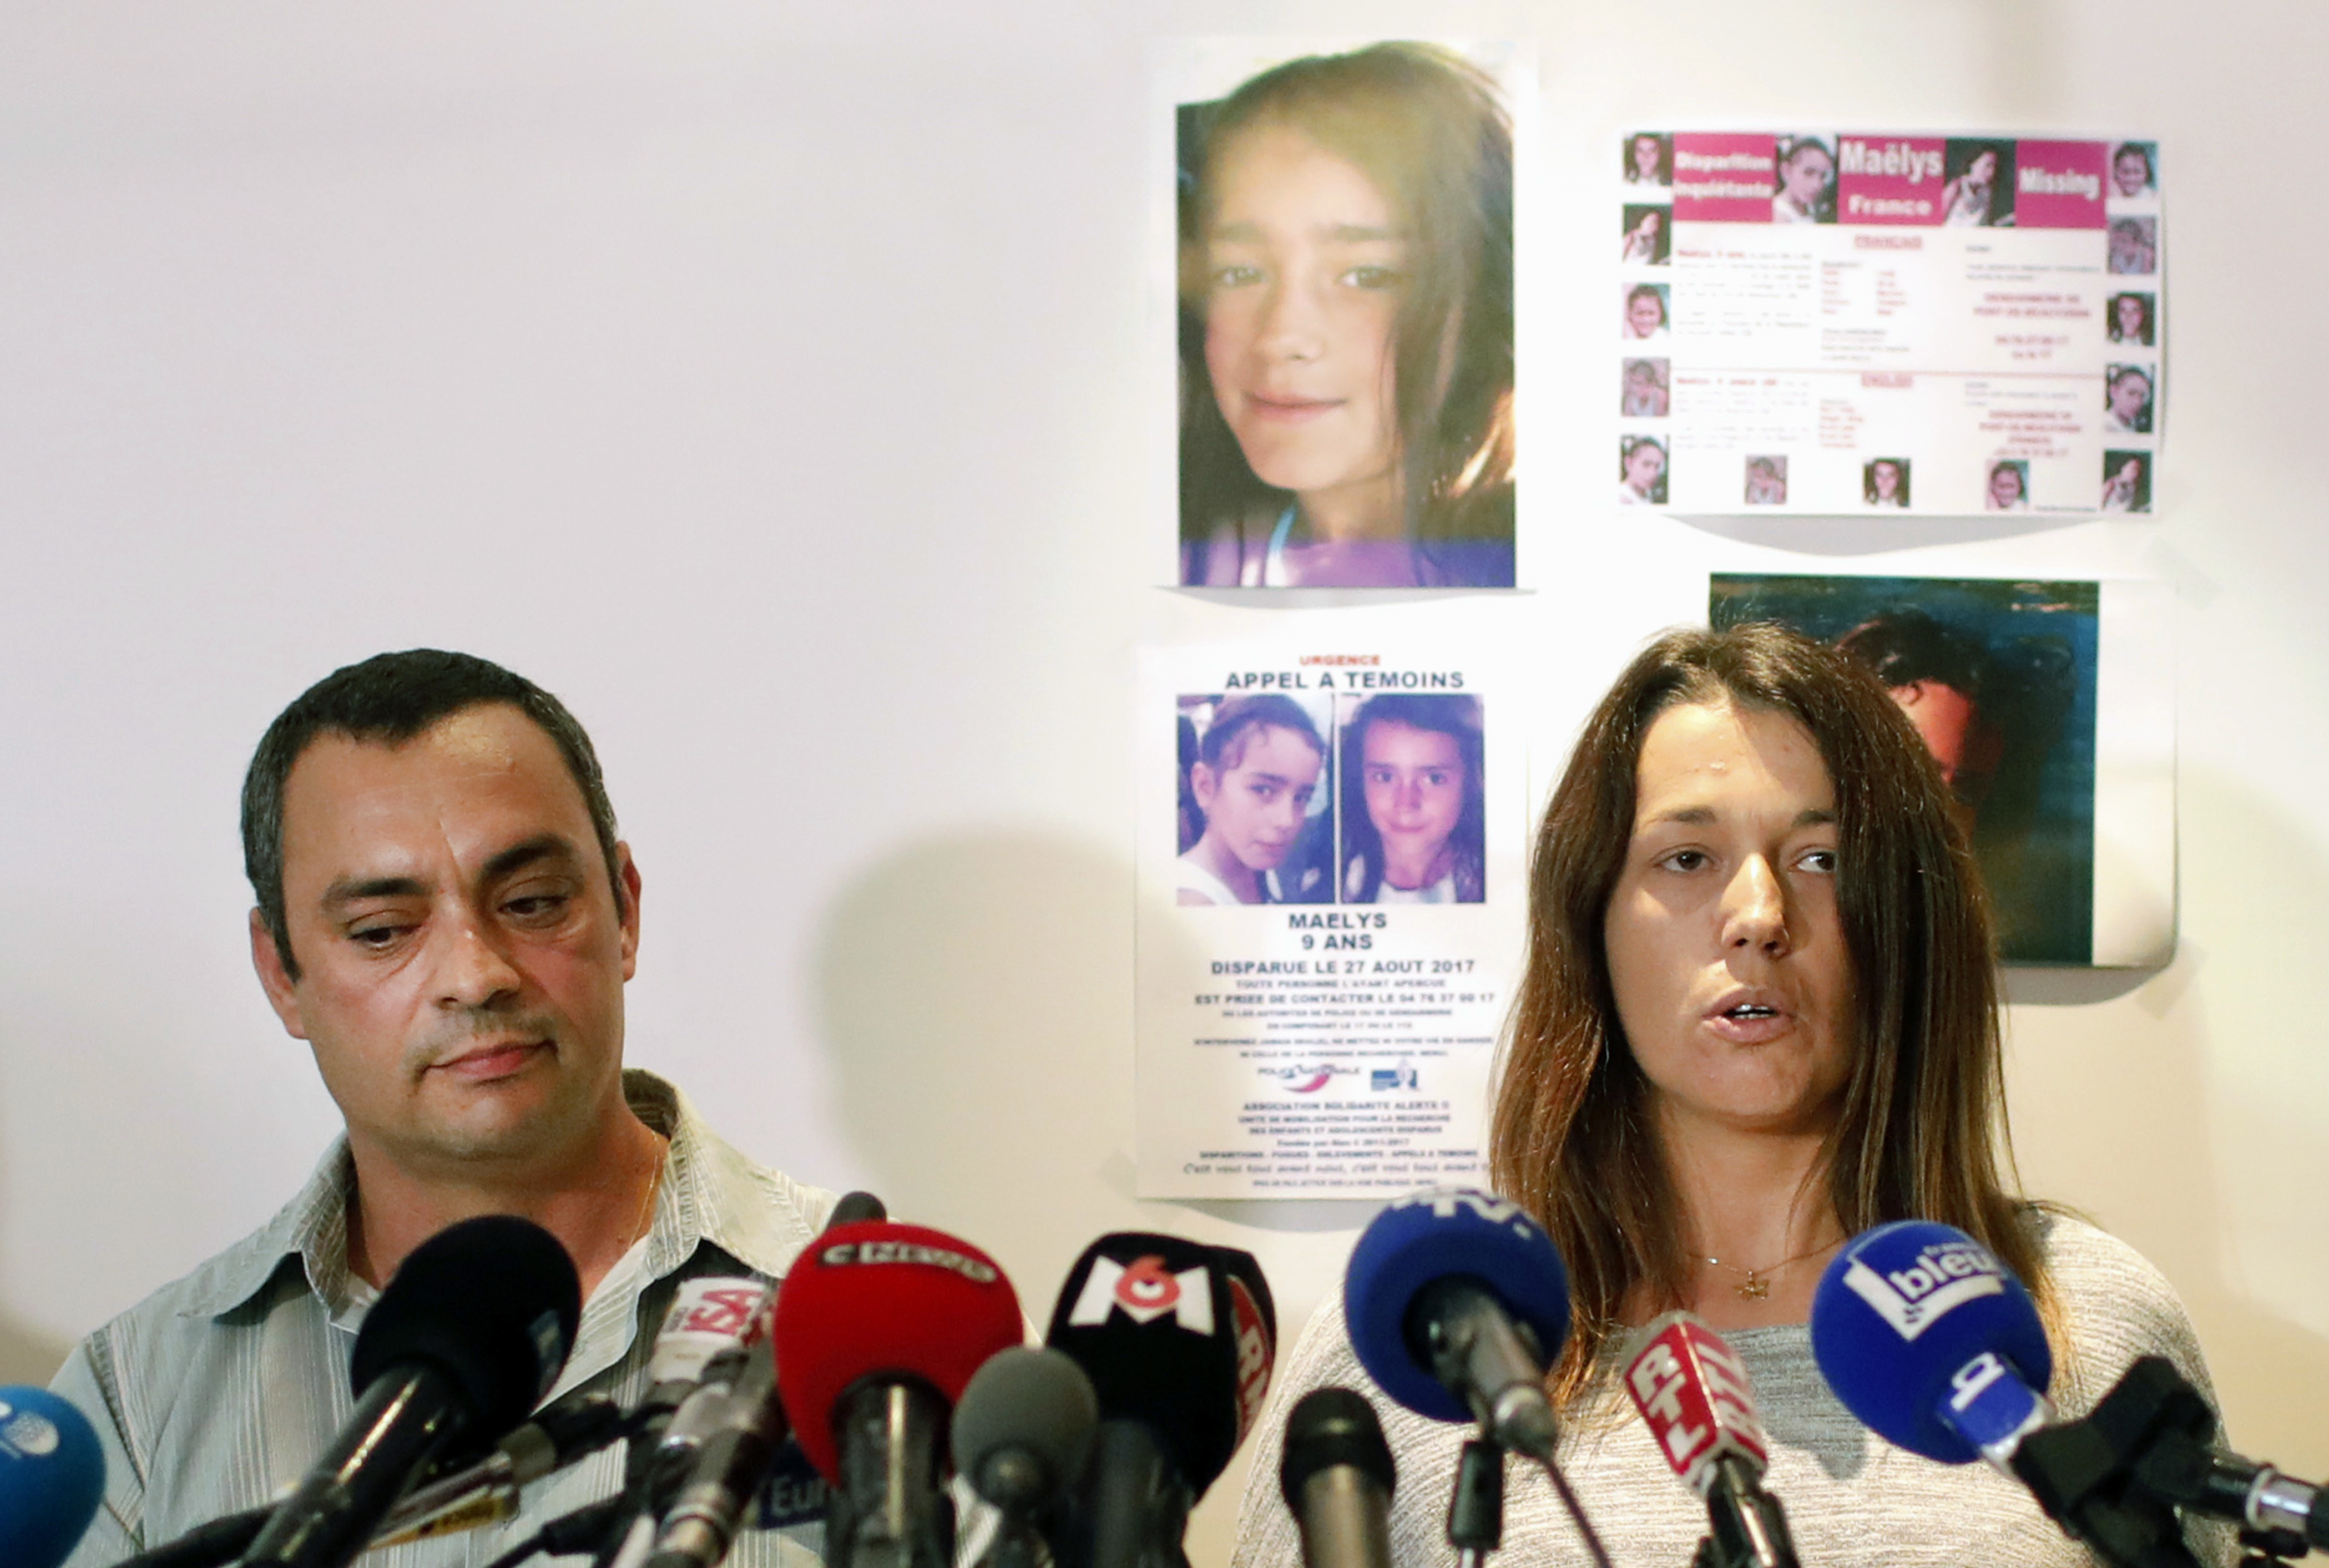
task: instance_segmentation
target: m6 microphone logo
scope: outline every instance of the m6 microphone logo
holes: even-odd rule
[[[1905,1341],[1913,1341],[1949,1311],[1969,1300],[2004,1293],[2005,1269],[1987,1250],[1968,1240],[1938,1242],[1923,1247],[1907,1266],[1880,1273],[1863,1257],[1855,1257],[1843,1277],[1843,1283],[1870,1306]]]
[[[1097,1258],[1067,1321],[1073,1326],[1084,1327],[1103,1325],[1112,1310],[1119,1310],[1144,1326],[1170,1312],[1180,1328],[1202,1335],[1212,1335],[1214,1326],[1208,1271],[1202,1265],[1175,1273],[1168,1271],[1162,1257],[1150,1253],[1124,1265],[1102,1255]]]
[[[0,1454],[12,1459],[27,1460],[44,1458],[56,1451],[61,1441],[60,1431],[54,1423],[34,1412],[20,1412],[4,1402],[0,1402]]]

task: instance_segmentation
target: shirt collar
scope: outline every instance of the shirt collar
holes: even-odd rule
[[[622,1079],[627,1103],[647,1125],[670,1140],[646,1244],[642,1285],[674,1273],[708,1241],[755,1272],[779,1276],[813,1234],[794,1205],[768,1202],[764,1176],[711,1131],[677,1087],[644,1070],[627,1069]],[[249,1302],[296,1257],[308,1289],[335,1319],[370,1288],[349,1272],[346,1253],[346,1209],[355,1179],[345,1132],[335,1138],[300,1191],[261,1228],[200,1267],[189,1280],[181,1316],[218,1317]]]

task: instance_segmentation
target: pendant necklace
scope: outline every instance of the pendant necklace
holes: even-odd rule
[[[1704,1256],[1704,1262],[1743,1276],[1743,1280],[1732,1287],[1736,1295],[1744,1300],[1761,1300],[1769,1299],[1771,1280],[1782,1272],[1796,1263],[1832,1250],[1839,1244],[1831,1243],[1822,1244],[1765,1268],[1743,1267],[1712,1256]]]

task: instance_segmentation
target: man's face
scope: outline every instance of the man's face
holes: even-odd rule
[[[626,847],[618,852],[626,890],[619,906],[580,792],[550,737],[515,708],[496,703],[461,710],[400,746],[323,736],[297,758],[287,781],[281,836],[286,923],[300,978],[292,981],[253,912],[254,964],[285,1028],[310,1045],[359,1155],[381,1156],[411,1175],[478,1174],[480,1164],[520,1167],[583,1151],[620,1097],[623,986],[636,965],[638,878]]]

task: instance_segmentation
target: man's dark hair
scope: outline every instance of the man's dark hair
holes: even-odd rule
[[[445,718],[475,707],[504,702],[518,709],[542,728],[557,746],[587,805],[618,910],[627,899],[616,854],[617,824],[594,747],[581,726],[557,698],[522,676],[475,655],[431,649],[383,653],[335,671],[306,690],[275,718],[260,740],[246,775],[241,799],[241,833],[247,875],[286,973],[297,981],[299,972],[288,941],[283,881],[282,830],[286,784],[296,762],[319,737],[337,734],[359,742],[397,746],[410,741]]]

